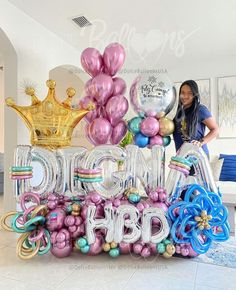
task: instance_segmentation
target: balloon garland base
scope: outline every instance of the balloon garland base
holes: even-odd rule
[[[227,220],[227,210],[222,204],[220,197],[214,193],[208,192],[202,187],[198,185],[191,185],[185,193],[184,200],[179,200],[169,203],[164,189],[158,188],[154,191],[147,191],[148,198],[140,198],[137,190],[131,189],[125,191],[122,197],[118,198],[105,199],[96,192],[90,192],[85,196],[76,196],[72,197],[50,194],[42,199],[35,193],[24,193],[20,198],[21,212],[10,212],[1,217],[1,226],[5,229],[21,234],[17,242],[16,249],[17,255],[24,260],[43,255],[50,251],[55,257],[62,258],[69,256],[74,248],[83,254],[97,255],[105,251],[110,257],[115,258],[122,254],[139,255],[144,258],[153,255],[161,255],[166,258],[172,257],[175,253],[179,255],[193,257],[206,252],[210,248],[212,241],[225,241],[229,236],[229,226]],[[215,231],[216,225],[222,231]]]

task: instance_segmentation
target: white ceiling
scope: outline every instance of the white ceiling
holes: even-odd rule
[[[117,41],[123,44],[126,50],[129,65],[140,67],[154,67],[158,64],[171,63],[175,65],[194,60],[204,60],[236,55],[236,0],[181,0],[177,1],[165,0],[147,0],[143,1],[127,0],[102,0],[98,1],[86,0],[42,0],[38,1],[26,0],[8,0],[13,4],[70,44],[80,50],[90,46],[103,50],[106,45],[113,41]],[[71,20],[74,16],[85,15],[93,25],[84,29],[80,29]]]

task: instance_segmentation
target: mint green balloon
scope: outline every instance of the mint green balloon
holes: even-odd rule
[[[87,240],[84,238],[79,238],[77,241],[77,246],[78,244],[79,248],[81,248],[87,245]]]
[[[157,244],[157,249],[158,253],[163,254],[165,252],[166,248],[164,243],[161,243]]]
[[[134,134],[136,134],[140,132],[140,125],[143,119],[140,117],[135,117],[131,119],[128,123],[128,127],[130,132]]]
[[[80,248],[80,251],[85,254],[86,253],[88,253],[90,249],[90,246],[89,245],[85,245],[85,246]]]
[[[165,245],[171,244],[171,241],[168,239],[166,239],[163,241]]]
[[[111,249],[109,252],[109,255],[114,258],[119,256],[120,253],[118,248],[113,248],[115,249]]]
[[[139,195],[132,193],[128,196],[130,197],[128,198],[130,202],[134,203],[138,203],[140,201],[141,197]]]

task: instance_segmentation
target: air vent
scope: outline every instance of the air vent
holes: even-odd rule
[[[78,17],[71,19],[81,28],[92,25],[85,16],[80,16]]]

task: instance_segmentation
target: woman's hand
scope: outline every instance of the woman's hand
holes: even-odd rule
[[[198,147],[202,147],[203,143],[202,141],[193,140],[190,142],[194,145],[197,145]]]

